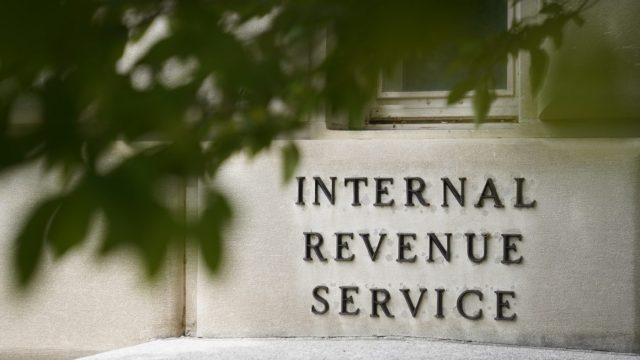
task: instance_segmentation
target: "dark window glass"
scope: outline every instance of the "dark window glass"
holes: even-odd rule
[[[455,83],[464,77],[464,72],[451,72],[451,64],[455,56],[455,47],[441,49],[435,54],[428,57],[420,56],[415,56],[405,59],[399,67],[390,76],[386,76],[383,80],[383,91],[443,91],[450,90]],[[508,25],[508,5],[506,0],[485,1],[477,15],[468,26],[469,34],[467,35],[469,40],[477,39],[479,41],[490,35],[506,30]],[[507,60],[495,67],[494,76],[496,89],[507,89]]]

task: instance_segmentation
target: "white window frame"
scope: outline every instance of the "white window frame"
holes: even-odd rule
[[[472,101],[473,92],[469,93],[466,97],[455,104],[447,105],[447,96],[450,91],[434,91],[400,92],[383,91],[381,75],[378,87],[378,93],[376,101],[370,109],[367,119],[366,128],[388,128],[424,126],[461,125],[473,125],[474,117]],[[495,89],[496,98],[487,117],[486,122],[508,127],[519,122],[520,100],[522,81],[520,74],[521,62],[520,56],[515,59],[509,57],[507,63],[507,89]],[[508,27],[514,18],[522,19],[522,2],[508,2]]]

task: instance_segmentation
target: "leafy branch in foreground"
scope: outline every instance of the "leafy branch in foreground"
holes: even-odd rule
[[[94,218],[100,213],[108,228],[100,246],[102,255],[124,246],[138,249],[150,275],[157,273],[172,246],[181,246],[186,236],[197,244],[210,270],[220,264],[224,224],[231,218],[231,208],[223,194],[214,190],[208,195],[200,219],[188,221],[167,204],[162,186],[205,175],[213,177],[227,158],[240,151],[256,154],[269,147],[274,139],[284,137],[303,127],[307,118],[325,109],[329,116],[348,115],[350,124],[357,128],[365,118],[366,106],[374,97],[380,72],[389,72],[405,57],[415,55],[428,56],[451,44],[462,50],[457,59],[467,74],[448,97],[454,103],[473,89],[477,119],[485,118],[493,98],[490,75],[496,63],[525,49],[532,55],[534,91],[539,88],[547,59],[541,45],[547,37],[559,41],[566,22],[579,20],[581,9],[569,10],[561,3],[551,3],[543,7],[535,22],[515,21],[509,30],[478,44],[466,38],[473,18],[484,2],[463,0],[382,1],[338,0],[274,1],[136,0],[97,1],[75,0],[59,1],[11,0],[0,4],[0,172],[26,163],[41,162],[51,171],[63,173],[68,186],[35,207],[16,239],[16,264],[20,282],[25,285],[33,276],[46,250],[60,257],[83,242]],[[114,166],[103,166],[117,142],[146,145]],[[300,154],[292,142],[283,151],[285,177],[291,177]]]

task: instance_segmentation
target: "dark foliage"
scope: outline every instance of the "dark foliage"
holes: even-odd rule
[[[35,207],[17,239],[16,264],[19,278],[24,285],[32,278],[46,248],[59,256],[82,243],[94,218],[100,213],[108,227],[101,246],[102,254],[125,245],[139,250],[150,275],[158,272],[170,248],[189,239],[197,243],[210,270],[220,264],[222,231],[232,212],[223,194],[211,192],[199,219],[186,221],[183,214],[172,211],[157,190],[164,184],[206,175],[214,177],[221,164],[233,154],[244,150],[253,155],[270,146],[271,142],[303,127],[307,118],[321,110],[333,115],[347,116],[352,127],[361,127],[367,103],[374,97],[380,72],[388,72],[407,55],[427,56],[445,45],[459,50],[455,67],[466,69],[467,76],[450,92],[449,101],[454,103],[473,91],[476,118],[482,122],[492,103],[493,66],[522,51],[531,53],[533,91],[539,90],[548,60],[541,43],[548,37],[561,44],[563,27],[570,21],[580,22],[580,8],[566,9],[560,1],[546,4],[535,19],[516,20],[507,32],[498,33],[480,43],[467,40],[475,14],[484,2],[463,0],[376,1],[348,0],[244,1],[173,0],[62,0],[58,1],[6,0],[0,6],[0,171],[39,160],[51,171],[61,171],[68,181],[64,190]],[[147,51],[140,53],[130,67],[119,66],[128,43],[134,43],[160,21],[168,23],[170,30]],[[131,156],[112,166],[102,166],[116,142],[141,145]],[[299,155],[293,143],[283,150],[284,175],[291,178]],[[185,73],[172,79],[172,71]]]

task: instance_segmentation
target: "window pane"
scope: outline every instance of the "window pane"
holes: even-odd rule
[[[392,75],[384,77],[382,87],[384,91],[439,91],[448,90],[458,81],[464,77],[464,72],[451,72],[450,67],[456,53],[454,47],[444,48],[428,57],[416,56],[405,59]],[[490,35],[507,29],[508,21],[508,6],[506,0],[485,1],[477,15],[469,25],[467,39],[480,41]],[[496,84],[496,89],[507,89],[507,64],[506,60],[497,66],[494,73],[494,77]]]

